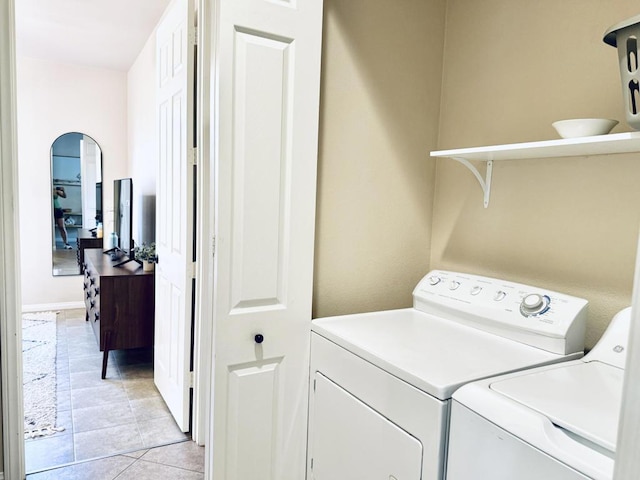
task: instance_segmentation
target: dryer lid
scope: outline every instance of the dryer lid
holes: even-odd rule
[[[441,400],[447,400],[458,387],[469,382],[537,366],[558,362],[569,358],[529,346],[409,308],[404,309],[321,318],[312,321],[312,331],[320,335],[408,383]]]
[[[576,362],[555,368],[539,370],[492,382],[489,388],[545,416],[554,424],[611,452],[615,452],[618,422],[620,413],[624,370],[598,361]]]

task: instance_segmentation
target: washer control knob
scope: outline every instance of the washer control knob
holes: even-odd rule
[[[534,294],[526,294],[521,302],[520,308],[521,314],[527,317],[544,313],[549,309],[550,299],[547,295]]]
[[[472,296],[473,295],[477,295],[482,291],[482,287],[476,285],[476,286],[473,287],[470,292]]]
[[[523,298],[522,303],[523,308],[534,310],[540,307],[543,303],[543,297],[538,294],[529,294]]]
[[[494,301],[499,301],[503,300],[506,297],[507,293],[501,290],[498,290],[495,294],[493,298]]]
[[[460,286],[460,282],[453,280],[455,281],[451,281],[448,286],[449,290],[455,290]]]
[[[437,276],[430,276],[428,280],[430,285],[433,286],[434,286],[441,282],[441,278]]]

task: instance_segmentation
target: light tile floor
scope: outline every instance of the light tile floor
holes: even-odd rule
[[[84,310],[63,310],[58,314],[57,337],[57,385],[58,417],[57,426],[64,426],[65,430],[50,436],[25,440],[26,472],[31,473],[57,466],[189,440],[189,436],[180,431],[153,382],[152,349],[114,351],[110,353],[106,379],[101,379],[102,354],[99,350],[92,328],[84,318]],[[143,467],[127,465],[135,470]],[[197,478],[191,476],[173,478]]]
[[[204,480],[204,447],[198,447],[194,442],[188,441],[146,450],[138,451],[96,460],[84,462],[39,473],[27,475],[26,480],[151,480],[165,479],[178,480]]]

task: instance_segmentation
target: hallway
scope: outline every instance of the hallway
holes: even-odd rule
[[[57,390],[57,427],[64,427],[63,431],[47,436],[25,440],[25,460],[27,473],[34,472],[71,463],[150,448],[177,442],[186,441],[191,444],[189,435],[180,431],[153,382],[153,368],[152,349],[124,350],[110,352],[106,379],[101,379],[102,354],[99,350],[92,328],[85,320],[85,309],[59,311],[57,318],[56,378]]]

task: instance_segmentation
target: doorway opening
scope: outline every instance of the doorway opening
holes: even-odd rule
[[[16,20],[18,36],[18,110],[22,118],[21,129],[28,124],[29,132],[20,129],[19,146],[28,143],[34,149],[20,148],[21,190],[30,192],[21,203],[20,233],[24,250],[41,251],[40,245],[53,242],[38,233],[46,224],[38,224],[38,212],[46,195],[50,203],[51,192],[32,187],[41,184],[38,174],[43,158],[41,144],[48,143],[61,131],[69,130],[68,124],[82,124],[104,147],[106,181],[102,186],[109,190],[113,177],[128,175],[140,180],[137,194],[155,194],[157,186],[152,174],[157,159],[155,105],[153,95],[148,95],[156,81],[155,50],[156,26],[170,0],[145,1],[145,9],[156,4],[158,17],[145,27],[134,27],[136,33],[145,32],[139,51],[135,52],[130,63],[120,69],[78,61],[73,55],[64,58],[40,45],[41,56],[30,55],[23,49],[34,45],[20,39],[21,34],[27,33],[33,22],[19,20],[30,13],[39,19],[37,38],[73,39],[73,48],[81,37],[86,47],[90,42],[90,31],[106,31],[108,38],[114,38],[113,31],[127,26],[122,18],[142,17],[127,3],[122,4],[123,11],[117,13],[118,3],[99,1],[74,9],[68,35],[48,35],[45,31],[47,14],[53,14],[54,27],[58,27],[65,0],[49,1],[45,9],[37,1],[16,2]],[[86,322],[84,309],[56,309],[79,305],[82,292],[82,278],[50,279],[49,272],[40,272],[41,264],[24,257],[20,270],[31,279],[22,301],[33,308],[54,310],[52,344],[47,347],[53,354],[54,421],[43,426],[33,425],[24,441],[27,473],[125,452],[134,452],[154,446],[191,439],[191,434],[180,431],[190,427],[182,422],[179,428],[154,383],[154,349],[116,350],[109,353],[105,378],[101,379],[102,359],[90,321]],[[69,253],[71,265],[76,259],[76,242],[63,239],[59,250]],[[117,214],[105,204],[105,236],[113,230],[108,221]],[[148,215],[134,210],[134,223],[140,225]],[[34,78],[49,78],[46,89],[29,81]],[[108,7],[103,16],[85,11],[94,7]],[[24,351],[24,359],[36,354],[34,349]],[[37,371],[30,378],[25,370],[25,380],[44,374]],[[132,43],[131,38],[121,32],[118,36]],[[92,62],[105,52],[93,52]],[[111,199],[111,192],[105,191],[104,199]],[[46,323],[42,318],[35,318],[42,325]],[[77,26],[82,32],[72,32]]]

